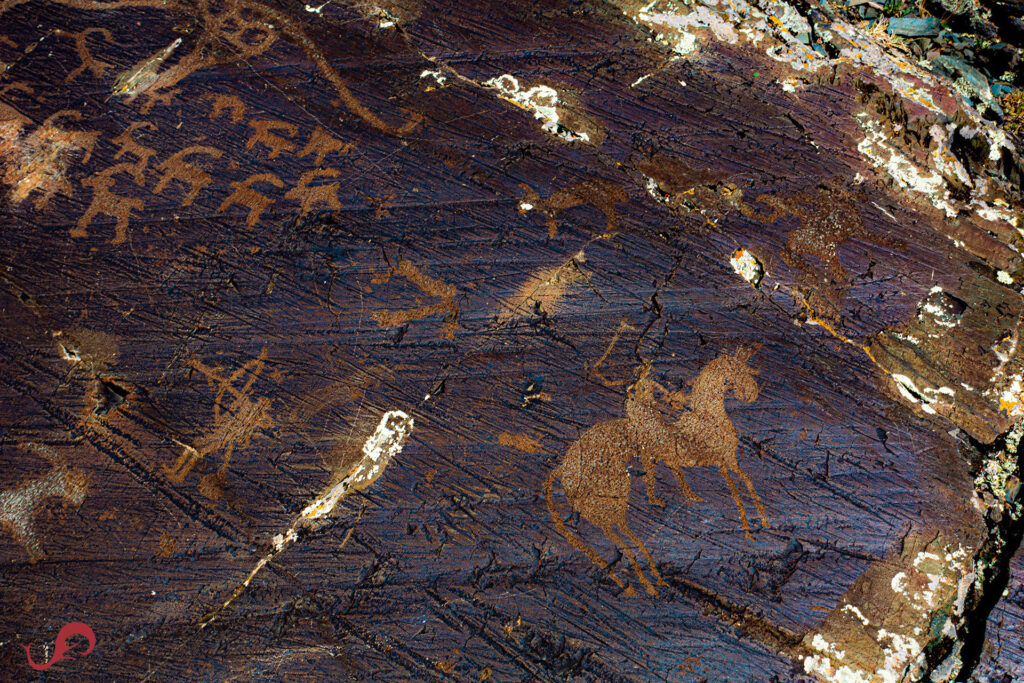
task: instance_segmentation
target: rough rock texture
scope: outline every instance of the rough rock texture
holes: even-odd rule
[[[0,158],[3,186],[0,288],[0,522],[0,663],[22,680],[53,655],[63,625],[83,621],[97,636],[93,652],[55,662],[49,674],[95,680],[420,680],[945,681],[1020,666],[1019,656],[984,648],[1022,531],[1020,439],[1024,414],[1022,165],[1018,138],[1003,129],[994,94],[954,61],[923,64],[883,29],[858,25],[830,6],[780,2],[435,2],[327,3],[5,0],[0,48]]]

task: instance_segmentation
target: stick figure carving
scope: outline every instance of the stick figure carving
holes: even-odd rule
[[[223,449],[225,453],[218,473],[223,474],[226,470],[236,446],[247,447],[257,429],[265,429],[275,426],[270,414],[270,398],[263,397],[253,400],[250,393],[265,365],[267,358],[267,352],[265,347],[257,357],[245,363],[225,377],[222,368],[211,368],[196,359],[190,364],[202,374],[217,391],[214,399],[213,418],[213,431],[200,439],[195,447],[184,445],[184,450],[171,468],[164,467],[169,480],[175,483],[181,483],[194,467],[207,456]],[[229,402],[225,401],[227,394],[234,398]],[[248,378],[241,382],[248,372]]]
[[[582,552],[599,568],[607,570],[610,565],[597,552],[569,530],[554,505],[552,490],[555,479],[559,479],[569,504],[579,515],[599,528],[625,555],[646,591],[657,597],[657,589],[643,571],[632,548],[619,536],[616,529],[626,536],[643,554],[656,583],[665,585],[649,550],[628,526],[626,515],[631,487],[627,465],[635,457],[640,457],[645,470],[647,498],[653,505],[665,505],[654,495],[653,482],[656,463],[663,462],[675,476],[681,493],[690,501],[702,500],[687,486],[683,469],[702,466],[715,466],[722,473],[738,509],[745,539],[753,540],[742,500],[731,476],[735,474],[744,482],[765,528],[770,528],[764,507],[750,479],[737,463],[738,434],[725,409],[724,398],[730,392],[742,401],[751,402],[758,397],[757,373],[746,364],[756,347],[739,349],[735,354],[723,354],[706,364],[693,382],[692,390],[687,397],[680,392],[670,392],[650,378],[650,367],[645,367],[639,379],[628,388],[625,403],[626,417],[598,423],[584,431],[546,478],[544,489],[549,512],[557,529],[573,547]],[[687,406],[688,411],[674,422],[666,423],[656,404],[655,392],[665,394],[673,406]],[[610,577],[629,595],[635,595],[633,588],[611,572]]]

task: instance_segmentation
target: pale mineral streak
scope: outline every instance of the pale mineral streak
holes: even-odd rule
[[[261,558],[243,581],[217,610],[207,615],[199,624],[200,630],[207,626],[245,590],[259,572],[270,562],[298,539],[298,529],[330,514],[341,499],[353,491],[364,490],[373,484],[382,474],[393,457],[400,453],[414,425],[414,419],[402,410],[390,410],[383,414],[376,429],[365,441],[362,448],[362,457],[342,480],[307,505],[289,528],[271,539],[272,550]]]

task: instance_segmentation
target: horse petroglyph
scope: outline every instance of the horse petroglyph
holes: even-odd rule
[[[726,482],[737,507],[745,538],[753,541],[744,505],[731,475],[737,475],[744,483],[765,528],[770,528],[765,509],[750,478],[737,463],[738,434],[725,408],[724,397],[730,392],[742,401],[751,402],[759,396],[755,373],[746,363],[757,347],[746,347],[733,354],[723,354],[706,364],[693,382],[689,395],[669,391],[650,378],[650,367],[645,367],[639,379],[628,388],[625,403],[626,417],[598,423],[583,432],[548,476],[544,487],[549,512],[556,527],[572,546],[583,553],[599,568],[607,571],[610,565],[597,552],[569,530],[555,507],[552,495],[554,480],[559,479],[572,510],[600,529],[627,557],[641,583],[649,594],[657,596],[657,589],[642,569],[630,545],[620,537],[616,529],[626,536],[643,554],[656,583],[664,585],[651,552],[627,525],[626,515],[631,487],[627,464],[636,457],[642,461],[645,473],[647,497],[652,505],[665,505],[654,493],[654,473],[657,462],[664,463],[674,475],[683,496],[694,502],[702,500],[690,488],[684,477],[683,469],[708,466],[718,468]],[[664,394],[672,405],[688,409],[675,422],[666,422],[657,405],[655,392]],[[608,574],[629,595],[635,595],[633,588],[613,573]]]

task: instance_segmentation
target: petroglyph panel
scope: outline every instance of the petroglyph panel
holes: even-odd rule
[[[718,24],[725,6],[634,3],[328,3],[15,0],[0,3],[0,181],[0,312],[0,564],[8,631],[0,635],[0,668],[28,677],[22,644],[48,642],[71,617],[90,624],[98,646],[53,672],[69,679],[246,679],[510,681],[871,681],[975,666],[977,629],[999,593],[998,577],[1019,531],[1019,420],[1024,417],[1020,236],[1019,158],[1014,137],[932,82],[929,115],[902,103],[907,84],[888,80],[833,44],[845,29],[807,34],[829,54],[797,74],[793,40],[752,6]]]

